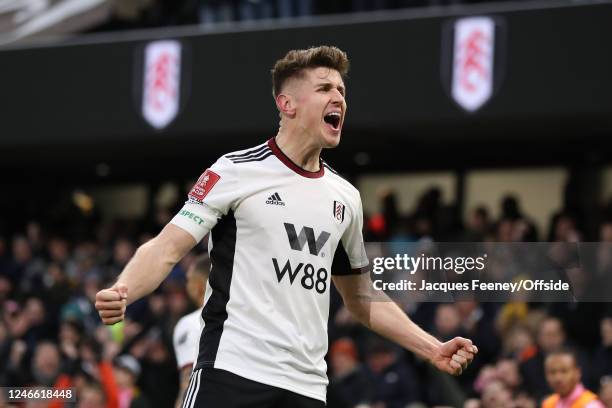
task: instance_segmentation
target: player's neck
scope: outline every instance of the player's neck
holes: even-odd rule
[[[319,171],[320,167],[320,159],[321,147],[309,141],[309,139],[293,133],[291,134],[280,129],[275,139],[279,149],[297,165],[305,170],[313,172]]]

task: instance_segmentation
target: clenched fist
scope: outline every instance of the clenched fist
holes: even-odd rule
[[[459,375],[467,368],[474,358],[478,351],[478,348],[473,344],[471,340],[459,337],[455,337],[454,339],[442,344],[435,353],[432,359],[432,362],[434,366],[443,371],[453,375]]]
[[[127,303],[128,289],[126,285],[122,284],[116,284],[110,288],[101,290],[96,295],[95,307],[98,311],[103,323],[107,325],[111,325],[123,320],[126,309]]]

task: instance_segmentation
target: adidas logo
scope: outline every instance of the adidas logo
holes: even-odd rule
[[[282,200],[278,193],[275,193],[269,197],[268,198],[266,202],[266,204],[270,204],[275,205],[285,206],[285,204]]]

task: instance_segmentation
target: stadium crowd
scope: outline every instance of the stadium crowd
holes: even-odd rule
[[[393,10],[418,7],[453,5],[484,2],[488,0],[200,0],[166,1],[162,0],[134,1],[117,2],[114,12],[114,19],[95,30],[123,29],[177,25],[204,24],[237,21],[248,21],[264,19],[300,17],[383,10]]]
[[[176,266],[159,290],[129,307],[126,320],[111,327],[103,326],[93,305],[96,292],[114,280],[140,244],[151,238],[172,217],[174,208],[157,210],[146,218],[155,222],[124,221],[103,222],[90,207],[74,206],[61,217],[27,222],[20,232],[0,237],[0,386],[72,386],[78,391],[78,407],[172,407],[176,400],[179,379],[172,344],[172,331],[179,318],[194,309],[185,291],[185,272],[196,256],[206,251],[206,242],[200,244]],[[535,408],[552,391],[544,369],[546,355],[571,347],[585,387],[597,393],[606,407],[612,408],[612,310],[607,303],[481,303],[470,299],[452,303],[413,302],[405,305],[405,310],[417,323],[443,340],[459,335],[471,338],[480,350],[472,366],[460,377],[450,377],[369,332],[354,321],[343,306],[337,293],[332,290],[329,329],[329,374],[328,407],[362,407],[385,408],[443,406],[474,408]],[[541,236],[514,196],[502,199],[501,218],[492,220],[486,207],[474,208],[464,226],[440,202],[440,193],[434,188],[424,194],[412,215],[399,214],[395,196],[391,191],[381,196],[383,211],[365,216],[364,233],[367,241],[415,241],[423,239],[466,241],[536,241]],[[554,216],[548,240],[564,242],[588,239],[612,242],[612,224],[602,211],[598,237],[584,237],[579,216],[565,211]],[[612,275],[612,259],[605,258],[602,266]]]

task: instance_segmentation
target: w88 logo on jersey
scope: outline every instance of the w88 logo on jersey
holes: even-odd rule
[[[286,275],[291,286],[297,278],[298,278],[301,285],[304,289],[311,290],[313,289],[322,295],[327,289],[328,271],[322,267],[317,268],[313,265],[309,263],[303,263],[301,262],[294,266],[292,266],[289,259],[281,268],[277,259],[272,257],[272,260],[277,278],[279,283],[283,281]],[[301,272],[301,278],[298,277]]]

